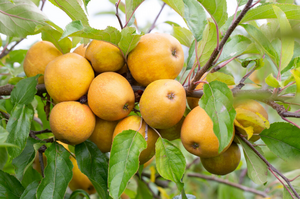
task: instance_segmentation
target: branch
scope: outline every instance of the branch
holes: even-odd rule
[[[41,170],[41,174],[43,178],[44,176],[44,165],[43,158],[43,154],[47,148],[44,144],[43,146],[42,146],[38,149],[39,155],[39,159]]]
[[[190,173],[186,175],[189,177],[193,177],[200,178],[208,180],[213,181],[224,184],[240,189],[247,192],[253,193],[257,195],[259,195],[263,197],[268,197],[268,196],[265,192],[261,191],[259,191],[255,189],[241,185],[236,183],[230,182],[230,181],[215,177],[211,176],[204,175],[202,174]]]
[[[14,85],[8,84],[7,85],[1,86],[0,87],[0,95],[2,96],[6,96],[10,95],[14,87]],[[42,94],[47,92],[44,84],[39,84],[36,86],[37,92],[36,96],[37,95],[42,95]]]
[[[155,27],[155,23],[157,22],[158,18],[160,15],[162,11],[166,4],[167,3],[163,3],[163,4],[160,11],[159,12],[154,21],[148,32],[149,34]]]
[[[220,43],[219,48],[215,48],[209,59],[206,64],[202,67],[200,71],[197,72],[191,83],[187,89],[187,93],[189,93],[193,91],[196,87],[197,86],[193,83],[199,81],[200,79],[203,75],[212,65],[220,51],[222,49],[226,42],[229,38],[232,33],[242,19],[250,8],[253,0],[248,0],[248,1],[244,8],[241,12],[240,14],[234,22],[229,28]]]
[[[119,7],[120,0],[118,1],[119,2],[115,4],[116,8],[116,14],[115,14],[117,18],[120,25],[121,29],[123,29],[123,25],[119,15],[118,9]]]

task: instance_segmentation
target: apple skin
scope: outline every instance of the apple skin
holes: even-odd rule
[[[184,53],[181,45],[179,41],[171,35],[163,33],[150,33],[142,36],[137,46],[129,53],[128,58],[128,66],[134,79],[139,83],[144,86],[146,86],[152,82],[159,79],[175,79],[179,74],[183,67],[184,63]]]

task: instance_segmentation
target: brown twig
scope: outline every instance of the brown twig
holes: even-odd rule
[[[48,148],[44,145],[42,146],[38,149],[39,155],[39,159],[41,170],[42,177],[44,177],[44,167],[43,154],[46,150]]]
[[[265,192],[261,191],[248,187],[235,183],[231,182],[230,181],[215,177],[211,176],[204,175],[202,174],[191,173],[187,174],[188,177],[192,177],[201,178],[207,180],[213,181],[224,184],[240,189],[247,192],[253,193],[257,195],[263,196],[264,197],[268,197],[268,196]]]
[[[238,90],[243,89],[241,88],[245,86],[245,83],[244,83],[251,74],[256,70],[257,66],[254,67],[247,73],[246,74],[240,81],[238,85],[234,86],[236,87],[232,89],[235,89],[233,90],[240,89]]]
[[[119,3],[122,1],[120,0],[115,4],[116,8],[116,14],[115,14],[117,18],[121,28],[122,30],[124,28],[121,20],[119,14],[118,10],[119,6]]]
[[[166,4],[167,3],[163,3],[163,4],[159,12],[151,26],[148,32],[149,34],[155,27],[155,23],[157,22],[158,18],[160,15],[162,11]]]
[[[192,165],[197,164],[200,162],[200,158],[198,157],[196,158],[186,166],[186,170],[188,170]]]

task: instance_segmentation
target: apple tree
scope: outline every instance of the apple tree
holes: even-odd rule
[[[118,19],[119,27],[109,26],[101,30],[92,27],[89,23],[88,8],[89,0],[0,0],[0,7],[0,84],[0,198],[38,198],[72,199],[83,198],[211,198],[229,199],[256,198],[300,198],[300,120],[300,42],[299,38],[300,6],[293,0],[159,0],[162,9],[155,15],[155,19],[150,25],[140,26],[135,13],[145,0],[103,0],[98,4],[109,3],[115,6],[115,10],[100,13],[112,15]],[[242,155],[235,171],[225,175],[216,175],[207,171],[203,166],[199,157],[187,151],[180,139],[168,140],[155,129],[146,124],[146,132],[153,129],[159,135],[155,145],[155,158],[143,165],[139,165],[139,156],[147,146],[147,136],[143,137],[135,130],[125,130],[114,138],[110,152],[104,153],[89,139],[79,144],[66,146],[53,135],[48,118],[56,103],[49,94],[44,84],[38,84],[38,79],[42,74],[27,78],[22,67],[28,49],[18,49],[18,44],[27,40],[29,35],[39,35],[41,40],[50,42],[63,54],[69,53],[82,44],[86,47],[93,40],[108,42],[118,48],[127,64],[128,55],[135,49],[143,35],[162,31],[156,23],[165,7],[171,8],[174,13],[182,18],[186,25],[182,26],[176,21],[168,20],[162,24],[173,28],[171,33],[186,50],[182,70],[175,80],[180,83],[185,90],[186,97],[197,99],[196,105],[204,109],[212,122],[213,132],[217,139],[218,152],[223,152],[228,144],[234,139]],[[53,4],[63,11],[72,21],[64,27],[60,27],[51,21],[43,11],[46,4]],[[135,107],[130,114],[140,116],[139,101],[146,87],[135,82],[130,71],[121,74],[128,80],[134,92],[135,98]],[[269,119],[261,113],[235,109],[235,99],[255,100],[267,111]],[[229,1],[235,1],[236,6],[234,14],[230,17],[227,11]],[[86,177],[79,179],[75,187],[70,183],[79,172]],[[194,109],[187,101],[184,118]],[[255,142],[251,138],[256,135],[255,125],[262,129]],[[84,104],[88,103],[85,95],[76,101]],[[230,160],[222,163],[226,167],[230,164]],[[202,89],[195,88],[202,83]]]

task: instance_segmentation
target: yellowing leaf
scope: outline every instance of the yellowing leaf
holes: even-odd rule
[[[258,114],[254,113],[251,111],[240,108],[236,108],[236,120],[240,123],[244,122],[248,124],[247,126],[257,125],[263,128],[268,128],[269,125],[265,123],[265,117],[264,119],[260,118],[264,116],[259,116]],[[243,126],[245,126],[244,124]]]
[[[165,189],[161,187],[157,187],[157,188],[161,194],[162,198],[163,199],[171,199],[169,195],[167,193]]]
[[[294,77],[294,80],[295,78],[297,88],[295,98],[296,102],[299,101],[300,97],[300,71],[296,69],[292,69],[291,72]]]
[[[150,169],[151,174],[150,177],[150,181],[154,183],[155,182],[155,178],[156,170],[154,166],[151,166]]]
[[[247,135],[247,139],[249,140],[253,135],[253,128],[252,126],[246,127],[242,126],[235,118],[234,123],[234,124],[239,133],[241,133],[243,135]]]
[[[268,130],[270,128],[270,124],[268,120],[262,115],[258,112],[255,113],[264,121],[265,125],[265,126]]]

